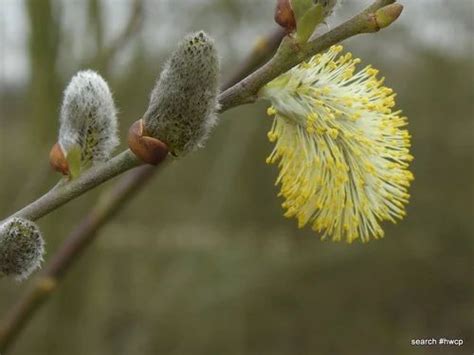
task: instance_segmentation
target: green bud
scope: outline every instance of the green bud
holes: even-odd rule
[[[338,2],[337,0],[291,0],[291,5],[293,9],[296,20],[297,38],[299,43],[306,43],[319,25],[328,17],[333,13],[334,9]]]
[[[387,27],[395,21],[400,15],[404,7],[400,4],[396,3],[381,8],[375,12],[375,20],[379,29]]]
[[[323,14],[323,7],[318,4],[311,7],[300,19],[297,24],[297,38],[299,43],[306,43],[313,33],[317,25],[321,23],[324,19]]]
[[[337,7],[339,6],[342,1],[343,0],[313,0],[314,4],[318,4],[322,6],[324,10],[323,17],[326,18],[332,15]]]

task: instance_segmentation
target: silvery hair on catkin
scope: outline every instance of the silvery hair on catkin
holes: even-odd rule
[[[183,155],[201,147],[216,122],[217,98],[219,83],[218,79],[219,73],[219,61],[214,42],[206,33],[200,31],[188,35],[181,41],[165,65],[151,94],[149,106],[143,118],[146,133],[166,143],[170,151],[176,156]]]
[[[117,132],[117,111],[108,84],[99,74],[91,70],[85,70],[77,73],[71,80],[65,91],[60,116],[59,143],[66,157],[69,150],[76,146],[80,146],[82,166],[89,163],[104,161],[109,158],[114,149],[119,143]]]

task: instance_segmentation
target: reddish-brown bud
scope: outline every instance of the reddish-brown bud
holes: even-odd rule
[[[144,133],[144,129],[143,120],[141,119],[132,124],[129,130],[127,140],[129,147],[136,156],[144,162],[152,165],[156,165],[166,158],[169,150],[166,144],[155,138],[148,136]]]
[[[68,163],[64,154],[59,144],[57,142],[52,148],[49,155],[49,159],[51,167],[56,171],[60,172],[64,175],[69,175],[69,168]]]
[[[279,25],[286,29],[287,32],[291,32],[295,30],[296,26],[296,21],[293,10],[291,6],[290,0],[277,0],[277,4],[276,6],[274,19]]]

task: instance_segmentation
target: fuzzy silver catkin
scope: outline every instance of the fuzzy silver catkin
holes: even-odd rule
[[[0,226],[0,275],[11,276],[18,280],[26,279],[32,272],[38,268],[43,260],[44,250],[44,241],[41,232],[36,224],[28,220],[15,217],[8,220]]]
[[[81,166],[83,167],[95,162],[106,161],[119,143],[117,132],[117,111],[108,85],[100,75],[91,70],[79,71],[71,80],[64,93],[64,97],[60,115],[59,144],[66,157],[68,152],[75,147],[79,147],[81,152]]]
[[[217,99],[218,89],[219,61],[213,40],[202,31],[185,36],[167,62],[151,94],[149,106],[143,118],[145,132],[167,144],[170,151],[176,156],[181,156],[202,146],[210,131],[216,122]]]

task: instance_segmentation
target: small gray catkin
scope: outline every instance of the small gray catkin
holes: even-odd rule
[[[91,70],[86,70],[79,72],[73,77],[65,90],[60,116],[59,144],[66,158],[68,152],[75,147],[79,147],[81,152],[81,167],[87,166],[91,163],[104,161],[108,159],[119,143],[117,132],[117,111],[108,84],[99,74]]]
[[[154,137],[166,143],[170,151],[176,156],[181,156],[202,146],[210,131],[216,122],[216,117],[218,88],[219,62],[214,42],[205,32],[201,31],[189,34],[182,40],[167,62],[151,94],[149,106],[143,118],[144,122],[144,129],[147,135]]]
[[[0,226],[0,275],[11,276],[18,280],[22,280],[28,277],[32,272],[38,268],[43,260],[44,250],[44,241],[38,226],[34,223],[25,219],[13,217]]]

